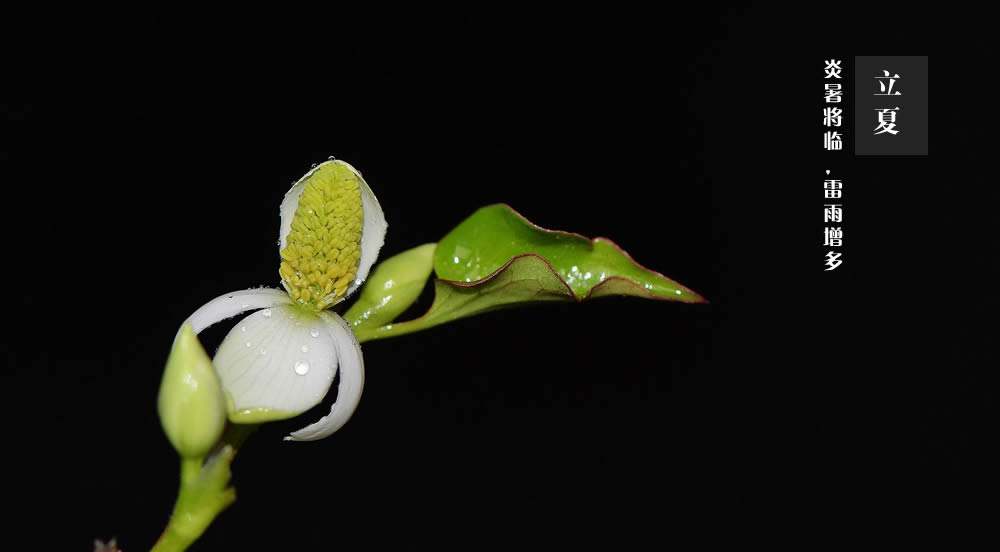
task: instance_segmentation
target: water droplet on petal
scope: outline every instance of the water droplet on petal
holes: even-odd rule
[[[267,352],[266,348],[262,347],[259,350],[260,354],[262,355],[266,355],[267,353]]]
[[[310,331],[310,335],[314,338],[318,338],[320,334],[319,330],[314,328]]]
[[[307,345],[303,345],[301,348],[301,350],[303,353],[307,353],[309,351],[309,347]]]
[[[246,326],[244,325],[245,326],[241,326],[240,330],[242,331],[240,332],[246,332],[247,330]]]
[[[251,348],[252,347],[252,343],[249,341],[248,340],[245,344],[245,345],[247,348]]]
[[[309,364],[306,362],[300,361],[295,364],[294,369],[297,375],[306,375],[310,368]]]
[[[680,290],[675,290],[675,294],[680,295],[682,294],[682,291]]]
[[[265,309],[262,311],[262,315],[267,318],[270,318],[272,314],[272,310],[270,309]]]

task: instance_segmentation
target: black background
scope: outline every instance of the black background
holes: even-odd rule
[[[267,426],[249,441],[234,467],[239,499],[194,548],[201,550],[321,550],[361,537],[369,546],[400,538],[414,546],[472,550],[502,540],[570,546],[602,536],[667,544],[695,518],[713,526],[704,536],[742,534],[736,519],[771,537],[809,520],[835,535],[894,517],[978,504],[995,490],[996,353],[993,345],[996,265],[991,221],[995,187],[987,182],[985,123],[947,106],[969,101],[961,76],[984,72],[973,52],[985,49],[963,19],[833,7],[814,11],[715,8],[669,13],[589,12],[385,13],[375,17],[319,13],[262,21],[234,13],[219,21],[189,17],[183,26],[154,17],[104,30],[81,26],[77,36],[32,36],[17,44],[2,111],[6,312],[0,342],[8,497],[20,526],[6,537],[57,549],[87,549],[92,538],[117,536],[129,552],[151,545],[169,515],[177,486],[175,456],[159,427],[154,404],[162,367],[176,328],[198,305],[227,291],[277,283],[278,203],[290,183],[331,154],[358,166],[380,199],[390,225],[382,258],[440,237],[479,206],[503,200],[540,225],[613,238],[639,261],[702,293],[712,304],[690,306],[612,298],[587,304],[547,305],[484,315],[422,333],[364,345],[368,381],[360,407],[345,429],[320,443],[288,444],[280,437],[320,416],[327,404],[299,419]],[[864,158],[823,154],[820,137],[823,58],[883,54],[931,55],[931,141],[927,158]],[[822,272],[822,178],[829,167],[845,179],[845,264],[834,273]],[[212,348],[223,333],[204,334]]]

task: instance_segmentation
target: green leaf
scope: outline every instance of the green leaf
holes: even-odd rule
[[[434,256],[435,299],[427,313],[414,320],[375,327],[367,326],[357,333],[362,341],[418,331],[460,318],[519,304],[550,301],[580,301],[608,295],[629,295],[649,299],[695,303],[706,302],[700,295],[659,273],[641,266],[613,242],[605,238],[588,239],[578,234],[549,230],[536,226],[506,205],[498,204],[481,208],[461,223],[438,243]]]
[[[359,298],[345,314],[344,318],[351,324],[356,333],[367,328],[375,328],[391,322],[413,304],[421,293],[432,271],[433,256],[436,244],[430,243],[403,252],[380,263],[366,281],[360,292]]]

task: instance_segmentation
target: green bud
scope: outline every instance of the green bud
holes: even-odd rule
[[[429,243],[403,252],[381,262],[369,276],[361,290],[359,298],[345,314],[344,318],[349,321],[354,329],[377,327],[391,322],[414,303],[422,291],[432,271],[434,252],[437,244]]]
[[[158,399],[158,410],[161,423],[168,438],[180,455],[187,458],[200,458],[206,455],[221,437],[226,420],[226,403],[219,379],[208,356],[190,325],[184,323],[177,335],[166,364]]]

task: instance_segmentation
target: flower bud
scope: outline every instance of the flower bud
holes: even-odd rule
[[[433,269],[433,260],[436,244],[431,242],[403,252],[381,262],[367,280],[357,300],[343,317],[352,323],[352,329],[371,328],[390,323],[412,305],[420,296]]]
[[[226,420],[226,402],[220,383],[211,361],[190,325],[184,323],[176,337],[167,361],[159,393],[158,410],[162,426],[169,440],[182,457],[197,458],[205,456],[221,437]]]

